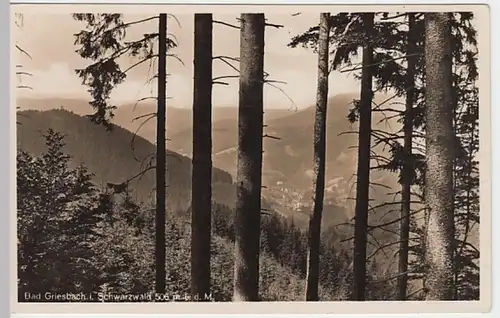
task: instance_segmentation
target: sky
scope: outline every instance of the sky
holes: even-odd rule
[[[22,85],[30,85],[33,90],[20,90],[18,94],[24,97],[39,98],[50,97],[91,99],[86,87],[82,85],[74,69],[83,68],[92,61],[83,59],[75,52],[74,35],[85,27],[84,23],[73,20],[72,16],[66,13],[40,14],[31,12],[23,15],[14,31],[14,41],[31,55],[31,59],[19,52],[13,56],[17,64],[22,64],[25,71],[32,73],[32,77],[22,77]],[[265,54],[264,67],[270,79],[287,82],[278,85],[284,92],[268,85],[264,87],[265,106],[273,108],[307,107],[315,104],[317,69],[317,57],[311,49],[286,47],[291,38],[318,23],[319,14],[305,13],[294,17],[289,13],[265,15],[270,23],[284,25],[281,29],[267,27],[265,37]],[[172,50],[183,62],[183,64],[173,58],[168,58],[167,67],[169,75],[167,87],[168,102],[171,107],[192,107],[193,49],[193,39],[194,21],[193,14],[179,14],[168,19],[168,33],[173,34],[178,42],[178,47]],[[134,102],[143,97],[153,96],[156,90],[154,82],[150,86],[144,84],[151,75],[146,64],[129,75],[125,82],[119,85],[112,94],[112,101],[118,103]],[[239,56],[239,30],[214,23],[213,36],[213,54],[235,57]],[[229,79],[230,86],[214,85],[213,94],[213,106],[236,106],[238,101],[238,79]],[[351,76],[335,72],[330,75],[330,95],[357,92],[359,85]],[[143,33],[157,32],[157,19],[145,24],[131,27],[127,32],[127,41],[141,38]],[[237,75],[234,71],[219,61],[214,61],[214,77],[224,75]],[[214,19],[237,25],[237,14],[214,15]],[[124,21],[128,22],[148,17],[143,15],[124,14]],[[134,62],[127,58],[120,63],[124,68]]]

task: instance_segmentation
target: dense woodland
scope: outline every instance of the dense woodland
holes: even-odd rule
[[[93,295],[83,299],[66,299],[58,301],[206,301],[479,300],[479,167],[477,156],[479,146],[478,53],[473,13],[378,12],[374,13],[321,13],[309,29],[290,38],[287,50],[305,47],[318,56],[316,105],[295,113],[266,118],[262,87],[278,83],[264,70],[266,28],[282,28],[261,14],[241,14],[237,24],[214,20],[212,14],[194,14],[194,88],[189,131],[180,129],[171,137],[166,129],[168,61],[178,58],[170,51],[178,45],[166,22],[176,17],[163,13],[144,20],[125,21],[122,14],[73,14],[83,27],[75,37],[75,51],[88,63],[86,68],[75,70],[91,96],[87,107],[92,113],[84,117],[69,109],[18,111],[17,154],[18,301],[55,301],[47,299],[31,299],[25,295],[48,292]],[[127,71],[143,63],[153,63],[158,87],[153,112],[133,118],[141,122],[137,129],[115,123],[123,110],[108,101],[113,88],[127,80]],[[225,85],[232,78],[239,80],[239,101],[234,119],[213,120],[212,85]],[[213,56],[213,24],[240,29],[240,57]],[[330,72],[352,73],[360,82],[357,95],[337,95]],[[125,40],[126,30],[147,21],[158,21],[158,30],[133,41]],[[213,78],[212,61],[223,60],[235,74]],[[350,193],[347,182],[337,184],[338,171],[354,174]],[[125,56],[137,59],[135,64],[123,67],[118,60]],[[150,139],[138,132],[142,126],[154,133]],[[305,166],[313,172],[309,179],[299,173]],[[220,155],[228,146],[235,147],[235,153]],[[389,122],[396,123],[396,131],[380,124]],[[190,148],[187,156],[175,150]],[[350,198],[339,199],[347,192]]]

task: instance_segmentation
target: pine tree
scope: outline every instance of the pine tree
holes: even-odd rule
[[[156,254],[157,293],[164,293],[166,272],[165,265],[165,253],[166,183],[166,140],[165,131],[166,101],[166,56],[174,56],[167,51],[177,45],[167,37],[167,14],[162,14],[146,18],[141,20],[124,23],[122,14],[73,14],[74,20],[86,22],[86,29],[76,34],[75,44],[82,45],[77,51],[82,58],[93,60],[92,64],[83,69],[76,70],[84,85],[89,86],[89,92],[93,99],[90,104],[97,112],[89,117],[93,122],[112,128],[110,121],[114,115],[115,106],[109,103],[110,95],[115,86],[125,81],[128,72],[135,67],[155,58],[159,59],[157,74],[153,77],[158,77],[158,94],[157,98],[158,106],[157,113],[147,115],[146,121],[156,117],[157,121],[156,164],[156,205],[157,213],[156,234]],[[126,30],[132,26],[157,19],[159,23],[158,33],[143,34],[143,38],[131,42],[125,41]],[[126,56],[139,57],[139,61],[123,71],[118,62],[119,57]],[[157,54],[154,51],[154,46],[158,42]],[[152,169],[149,165],[145,170]]]
[[[401,215],[399,239],[400,239],[399,250],[398,274],[397,289],[397,300],[406,300],[407,296],[408,274],[408,263],[410,232],[411,204],[411,189],[414,177],[412,158],[413,134],[413,118],[412,116],[415,97],[415,75],[416,59],[415,55],[417,41],[416,36],[416,20],[415,13],[408,13],[408,25],[407,48],[406,54],[407,56],[407,64],[406,79],[407,89],[403,130],[404,132],[404,141],[403,150],[405,158],[403,165],[402,176],[401,205]]]
[[[375,23],[375,14],[369,19],[367,24],[366,14],[356,13],[340,13],[331,17],[330,25],[332,29],[331,44],[334,48],[332,55],[332,70],[338,70],[343,66],[352,66],[353,58],[357,56],[359,49],[363,48],[363,60],[359,66],[342,70],[341,72],[361,71],[361,76],[355,75],[356,79],[361,79],[362,87],[361,100],[354,101],[354,107],[347,117],[351,123],[360,120],[359,127],[360,144],[358,148],[358,168],[362,168],[362,174],[358,170],[356,197],[357,204],[356,222],[358,227],[356,236],[357,246],[356,250],[355,272],[360,274],[355,274],[355,286],[359,293],[352,293],[352,297],[356,299],[363,298],[360,294],[365,294],[359,290],[365,289],[363,282],[366,271],[366,265],[362,265],[366,260],[366,256],[368,228],[368,212],[374,208],[368,209],[370,180],[370,160],[378,157],[372,154],[371,139],[377,137],[371,128],[372,99],[373,99],[372,85],[375,79],[378,87],[384,87],[392,76],[397,76],[397,69],[390,72],[381,73],[384,77],[378,76],[377,72],[380,67],[393,59],[392,55],[386,52],[388,48],[392,48],[396,42],[401,41],[402,36],[401,32],[393,32],[398,24],[389,22]],[[288,46],[294,47],[301,45],[318,50],[318,26],[313,26],[307,31],[293,38]],[[385,12],[376,16],[388,15]],[[390,63],[391,68],[396,64]],[[372,227],[370,231],[374,229],[380,227]]]
[[[454,294],[453,299],[466,300],[479,300],[479,250],[475,245],[474,238],[479,222],[479,175],[478,162],[476,156],[479,146],[478,124],[479,106],[477,80],[478,76],[476,32],[472,26],[471,21],[474,17],[470,12],[454,13],[452,21],[453,53],[454,118],[453,122],[456,139],[454,166],[454,224],[455,228],[454,279]]]
[[[374,13],[368,13],[363,15],[363,20],[366,31],[366,37],[364,42],[363,55],[363,66],[361,84],[361,97],[359,105],[359,136],[356,193],[355,223],[354,246],[354,273],[353,300],[361,301],[365,300],[366,279],[366,258],[368,219],[370,171],[371,136],[372,100],[373,96],[372,87],[372,74],[371,65],[373,62],[373,48],[370,42],[373,33]]]
[[[166,211],[166,177],[166,114],[166,57],[168,48],[167,31],[167,15],[163,13],[159,15],[159,24],[158,28],[159,32],[158,45],[158,72],[157,91],[158,95],[157,102],[157,125],[156,130],[157,134],[156,141],[156,204],[155,245],[156,252],[155,255],[156,269],[155,267],[156,279],[156,293],[160,295],[165,294],[166,290],[165,282],[167,274],[166,271]]]
[[[257,301],[259,297],[258,287],[259,281],[260,220],[261,213],[262,159],[263,111],[264,57],[264,41],[265,19],[264,14],[241,14],[240,45],[240,61],[239,124],[237,178],[237,199],[235,221],[235,248],[234,291],[233,300],[238,301]]]
[[[314,132],[314,170],[313,193],[314,207],[309,220],[308,239],[308,257],[307,274],[306,301],[319,301],[318,291],[319,283],[321,226],[324,194],[326,150],[326,127],[328,92],[329,58],[329,35],[330,29],[329,25],[330,13],[320,13],[320,23],[318,57],[318,78],[317,93],[316,110]]]
[[[25,301],[24,292],[36,293],[55,292],[63,293],[70,292],[91,292],[97,289],[100,282],[98,273],[93,266],[93,261],[97,257],[91,246],[98,238],[95,228],[102,218],[95,206],[97,192],[91,181],[92,175],[82,166],[73,169],[69,167],[70,157],[63,153],[64,142],[61,134],[50,130],[45,134],[47,149],[39,156],[35,157],[24,151],[17,151],[17,195],[18,255],[19,301]]]
[[[211,134],[212,106],[212,14],[194,14],[195,31],[194,50],[194,87],[193,110],[193,144],[192,177],[192,208],[191,231],[192,235],[191,242],[191,270],[192,298],[203,300],[205,295],[210,295],[210,275],[211,214],[212,202],[211,198],[211,182],[212,162],[211,158],[212,144]]]
[[[426,222],[426,245],[425,254],[428,271],[426,277],[427,300],[451,300],[453,296],[453,249],[454,243],[453,192],[453,163],[455,142],[453,128],[452,68],[451,25],[450,13],[425,13],[425,37],[426,101],[426,155],[425,200],[428,211],[428,218]]]

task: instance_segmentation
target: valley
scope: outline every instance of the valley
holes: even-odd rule
[[[18,103],[23,111],[18,116],[18,141],[19,147],[37,153],[42,152],[43,144],[40,132],[50,128],[66,134],[67,149],[75,159],[86,163],[98,182],[122,182],[138,174],[154,162],[155,120],[143,123],[135,118],[154,112],[156,106],[151,103],[127,104],[117,107],[113,121],[116,126],[110,133],[80,116],[92,113],[91,107],[84,100],[57,99],[21,99]],[[265,110],[265,134],[278,138],[264,138],[263,175],[263,207],[293,220],[299,227],[306,228],[312,201],[312,143],[314,116],[314,106],[297,110],[273,109]],[[353,193],[357,160],[356,135],[348,132],[356,130],[356,124],[350,124],[346,119],[356,94],[342,94],[330,98],[327,122],[327,162],[323,225],[325,229],[349,221],[354,212]],[[191,112],[189,108],[169,107],[167,112],[168,164],[168,206],[174,209],[188,209],[190,202],[191,167],[190,160],[192,145]],[[237,134],[237,107],[215,107],[213,113],[213,162],[214,166],[213,183],[214,202],[234,207],[235,201],[235,189],[232,183],[236,176]],[[147,172],[130,185],[140,200],[150,202],[154,188],[154,169]],[[397,186],[395,177],[387,172],[373,171],[372,178],[383,184]],[[374,187],[371,194],[375,204],[386,201],[385,190]],[[380,215],[385,215],[387,211],[375,211],[372,218],[377,221]],[[384,100],[385,96],[379,96],[377,100]]]

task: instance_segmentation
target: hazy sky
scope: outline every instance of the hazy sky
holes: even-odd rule
[[[82,86],[74,70],[89,64],[90,60],[83,60],[75,51],[74,34],[83,28],[85,24],[73,20],[70,14],[34,14],[30,12],[22,17],[22,26],[15,31],[14,40],[33,57],[30,59],[17,52],[15,57],[17,64],[23,64],[26,70],[34,75],[30,78],[23,78],[22,83],[34,87],[32,91],[22,91],[22,95],[28,97],[73,97],[89,99],[86,87]],[[265,69],[272,79],[288,82],[279,86],[286,92],[299,108],[310,106],[315,102],[317,67],[317,56],[310,50],[299,48],[291,49],[286,46],[291,37],[318,23],[319,14],[304,14],[293,17],[289,12],[278,15],[267,15],[269,22],[284,25],[284,29],[266,28],[265,49]],[[178,14],[179,25],[172,17],[168,21],[168,32],[176,36],[179,46],[173,51],[185,64],[183,65],[171,57],[168,61],[168,96],[172,98],[168,103],[177,107],[191,107],[192,100],[193,54],[193,34],[194,20],[192,14]],[[154,82],[150,87],[144,84],[149,75],[147,64],[129,75],[125,82],[117,87],[112,95],[113,100],[120,102],[134,101],[141,97],[152,96],[156,90]],[[214,39],[214,55],[239,56],[239,30],[215,24],[213,33]],[[231,86],[214,85],[213,100],[215,106],[224,106],[237,105],[238,84],[237,79],[230,79]],[[351,77],[335,72],[330,77],[330,95],[335,95],[339,93],[354,92],[358,90],[356,81]],[[265,107],[274,107],[287,108],[293,105],[285,95],[275,88],[265,85]],[[141,38],[143,33],[156,32],[157,19],[146,24],[135,26],[127,31],[127,39],[131,40]],[[220,61],[214,61],[214,76],[227,75],[237,74]],[[236,24],[237,14],[231,15],[214,15],[214,19]],[[129,14],[124,16],[125,22],[141,19],[147,16]],[[132,60],[124,60],[122,65],[131,64]]]

